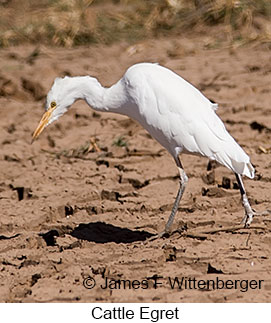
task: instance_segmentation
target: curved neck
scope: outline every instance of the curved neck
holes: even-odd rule
[[[72,78],[75,86],[72,88],[80,88],[80,92],[74,92],[75,99],[84,99],[90,107],[97,111],[106,111],[111,112],[122,113],[123,108],[126,102],[126,96],[123,85],[121,80],[115,84],[108,88],[103,87],[96,78],[87,76],[85,77],[78,77]]]

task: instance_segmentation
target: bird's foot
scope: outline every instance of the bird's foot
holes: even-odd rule
[[[244,217],[241,222],[241,224],[244,224],[244,228],[248,228],[252,222],[253,218],[253,215],[256,213],[252,212],[249,212],[251,213],[246,213]]]
[[[154,235],[146,240],[147,241],[152,241],[162,238],[167,238],[169,237],[171,233],[167,231],[163,230],[165,231],[163,231],[159,233]]]
[[[256,211],[251,209],[247,212],[242,220],[241,224],[244,224],[244,228],[248,228],[252,222],[253,218],[253,216],[262,216],[271,215],[271,210],[268,209],[262,212],[256,212]]]

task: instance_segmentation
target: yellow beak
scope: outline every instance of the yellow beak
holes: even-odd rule
[[[40,122],[38,126],[32,136],[32,142],[30,143],[33,143],[35,139],[39,136],[44,129],[48,123],[50,119],[51,115],[53,111],[56,107],[50,107],[44,114],[42,117]]]

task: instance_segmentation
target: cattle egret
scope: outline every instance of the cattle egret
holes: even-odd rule
[[[112,112],[125,115],[135,120],[145,128],[173,157],[179,170],[180,180],[180,186],[170,215],[163,233],[169,233],[188,179],[178,155],[182,153],[200,155],[216,161],[225,166],[234,172],[239,185],[242,201],[245,211],[243,222],[246,227],[250,225],[255,213],[250,206],[242,180],[241,174],[253,179],[254,175],[254,170],[249,157],[228,132],[223,123],[216,113],[217,106],[208,99],[196,88],[171,70],[157,64],[141,63],[130,67],[117,83],[108,88],[104,88],[95,77],[85,76],[56,78],[47,96],[46,110],[33,136],[33,141],[39,136],[43,129],[64,114],[75,101],[81,99],[85,100],[89,106],[98,111]]]

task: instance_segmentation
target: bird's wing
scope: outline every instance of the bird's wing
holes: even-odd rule
[[[228,139],[228,134],[222,122],[214,112],[213,105],[205,96],[192,85],[173,72],[160,66],[147,64],[139,69],[133,69],[129,76],[129,80],[134,92],[133,97],[136,98],[141,120],[138,122],[146,121],[144,127],[151,132],[157,130],[157,132],[161,131],[167,137],[168,141],[175,142],[186,151],[193,153],[200,153],[208,157],[219,149],[215,144],[214,136],[222,140]]]
[[[252,176],[251,171],[245,172],[246,164],[249,164],[249,158],[228,132],[223,123],[215,112],[216,105],[212,103],[198,90],[192,85],[173,72],[160,66],[155,66],[148,64],[137,71],[130,79],[130,83],[134,91],[133,95],[136,99],[139,112],[137,119],[145,129],[173,155],[177,148],[189,153],[197,153],[216,160],[236,172]]]

